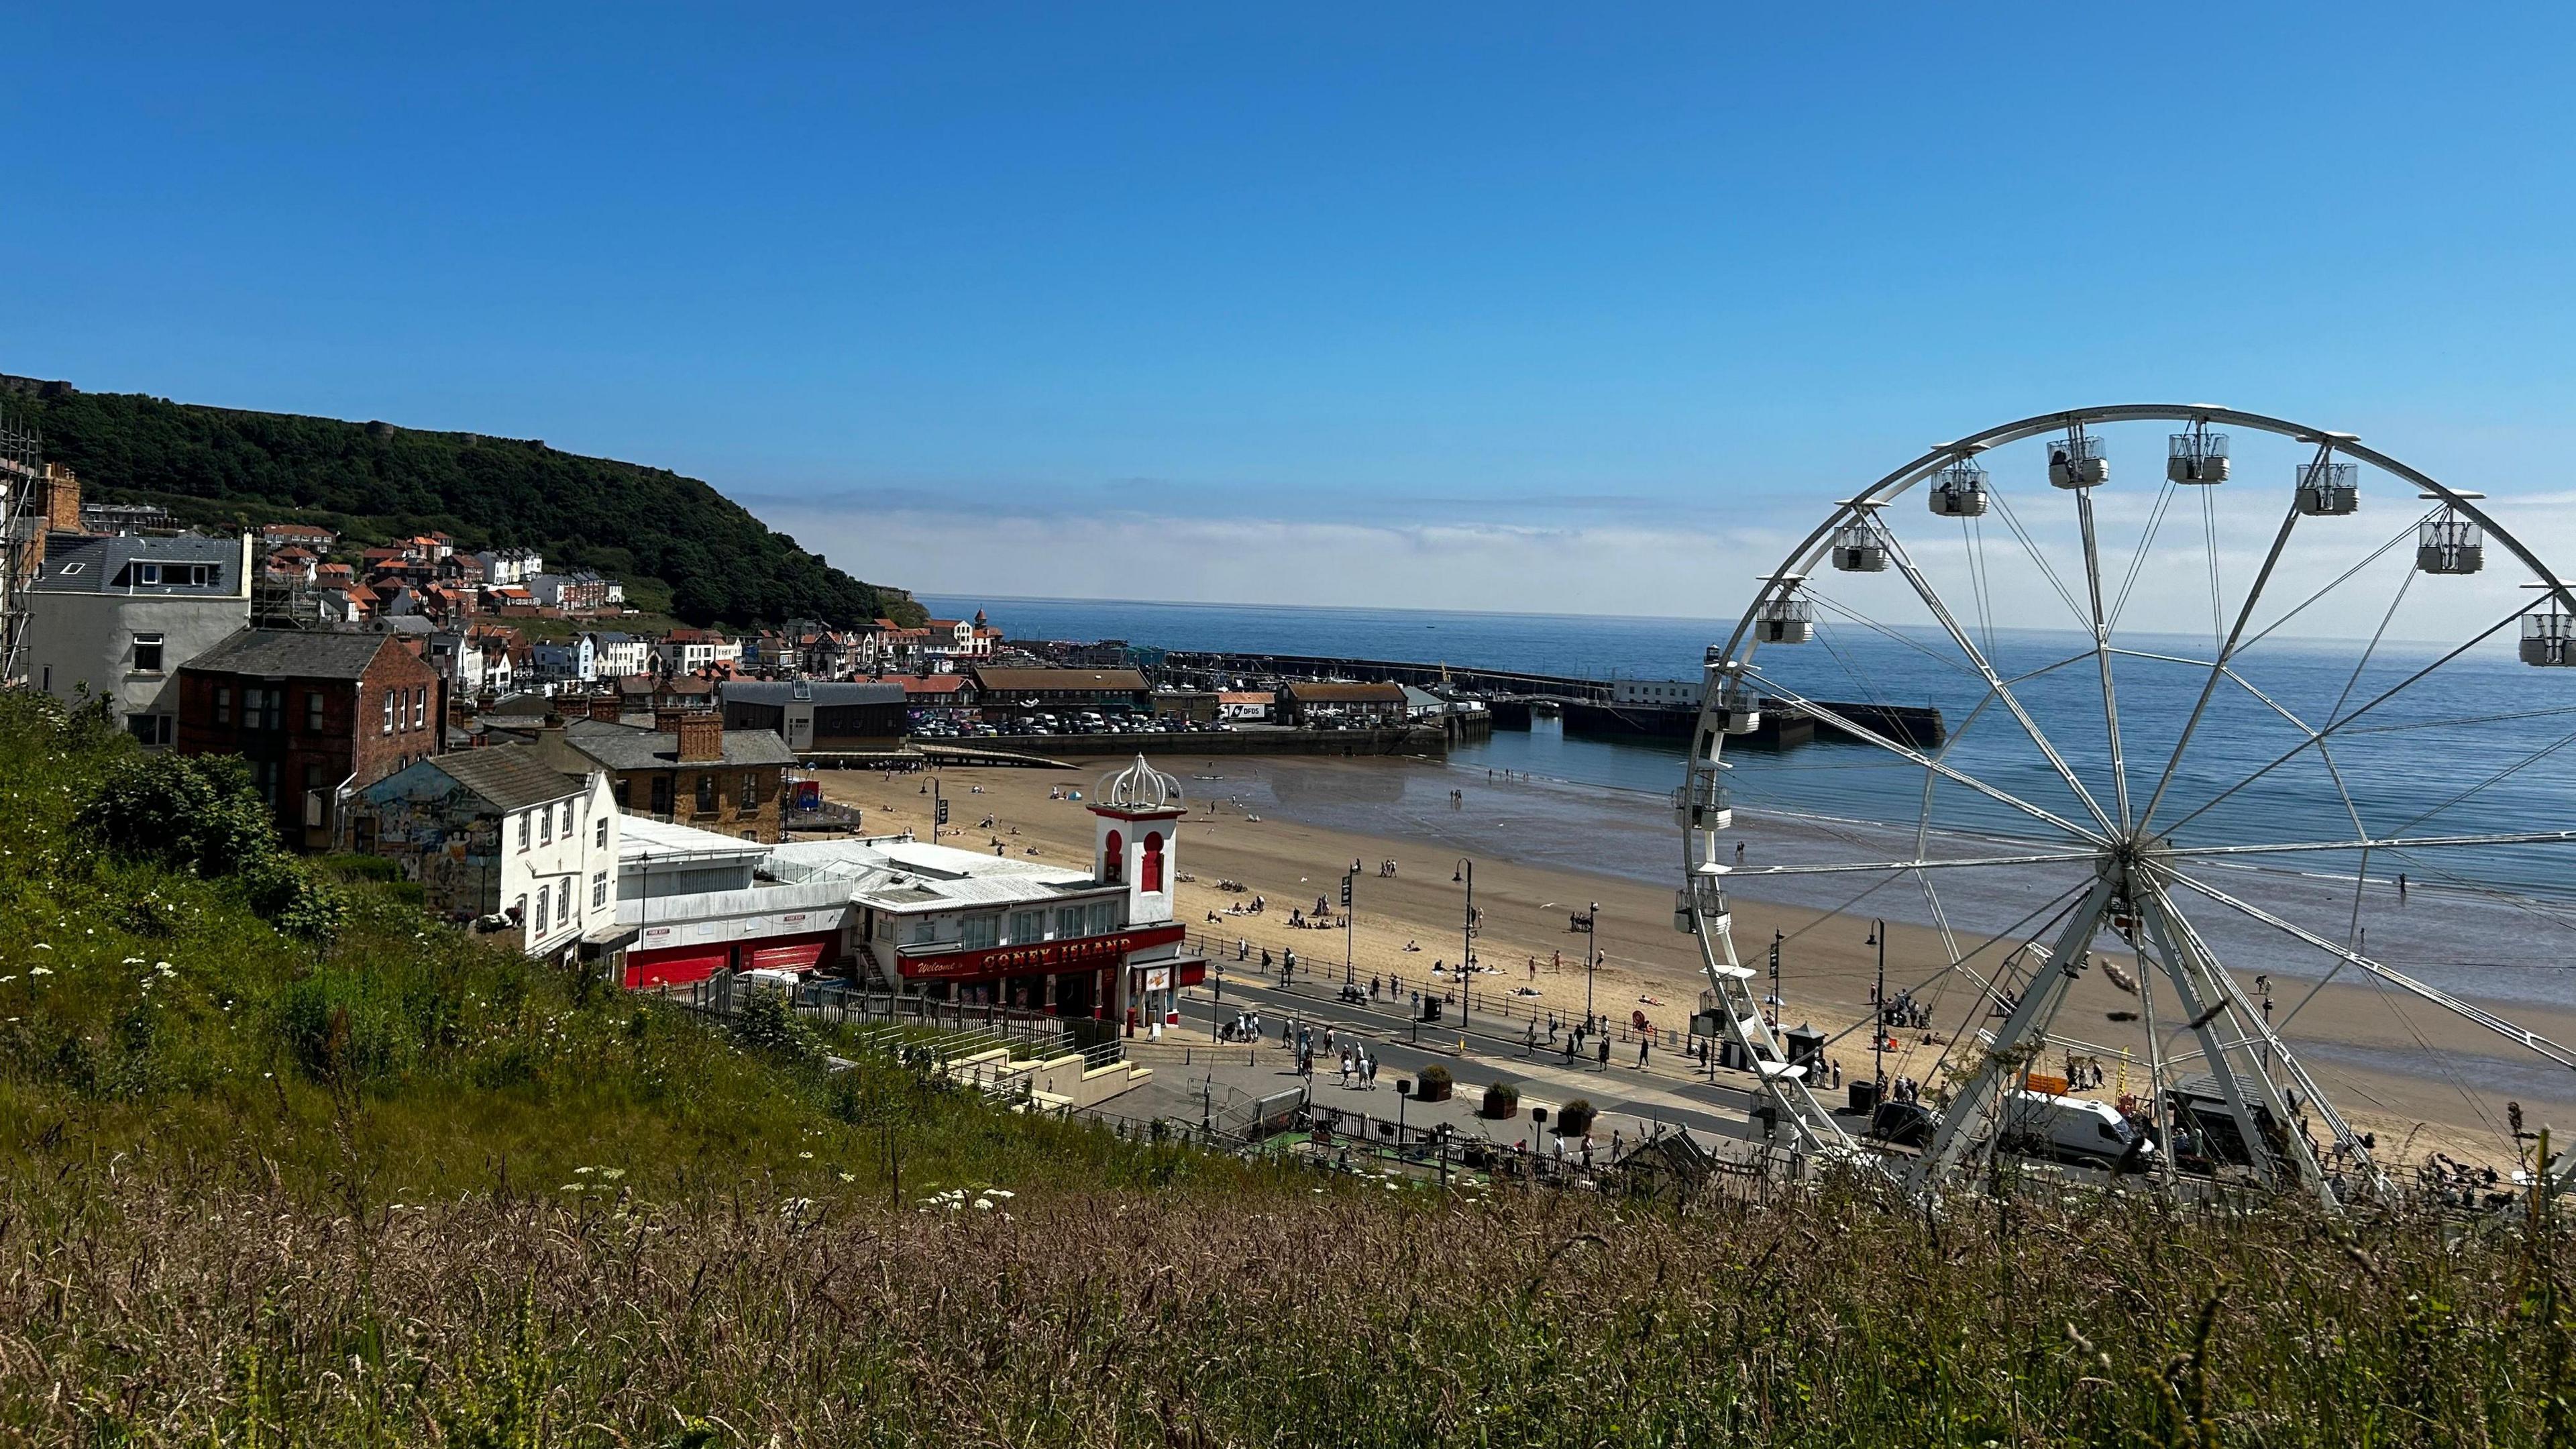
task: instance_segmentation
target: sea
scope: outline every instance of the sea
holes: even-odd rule
[[[2474,997],[2576,1007],[2576,671],[2523,667],[2505,638],[2447,658],[2453,645],[2266,636],[2211,686],[2212,638],[2122,632],[2109,665],[2124,772],[2114,770],[2101,667],[2085,634],[2001,629],[1978,639],[2030,724],[2002,706],[1948,638],[1928,631],[1842,627],[1802,646],[1766,646],[1753,659],[1769,688],[1814,699],[1939,707],[1949,732],[1940,776],[1874,745],[1820,742],[1777,753],[1730,748],[1724,757],[1747,859],[1729,888],[1759,898],[1987,933],[2033,929],[2026,917],[2084,882],[2081,863],[1763,878],[1764,868],[2068,853],[2067,823],[2141,817],[2175,849],[2296,845],[2323,849],[2193,857],[2185,872],[2214,891],[2185,902],[2221,959],[2258,960],[2288,976],[2324,976],[2339,963],[2263,915]],[[1669,797],[1683,777],[1683,740],[1594,740],[1544,721],[1455,751],[1447,761],[1354,789],[1346,772],[1280,760],[1226,786],[1291,819],[1654,881],[1674,879],[1681,852]],[[1509,669],[1594,678],[1695,680],[1708,647],[1727,642],[1734,620],[935,596],[922,602],[945,617],[983,610],[1008,637],[1124,641],[1146,648],[1285,652]],[[2420,845],[2359,852],[2340,843],[2538,834],[2569,831],[2569,842]]]

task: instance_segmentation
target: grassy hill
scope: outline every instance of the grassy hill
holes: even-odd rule
[[[628,581],[631,602],[699,624],[753,624],[807,616],[844,624],[881,616],[917,623],[922,611],[901,590],[881,589],[830,566],[701,481],[653,467],[563,453],[533,441],[181,404],[141,395],[66,393],[11,403],[42,431],[47,459],[75,468],[92,498],[159,503],[192,524],[229,527],[275,521],[313,521],[368,540],[441,529],[467,545],[538,547],[551,564],[588,566]]]
[[[830,1072],[812,1031],[780,1013],[726,1030],[429,923],[378,861],[283,858],[238,769],[144,755],[98,716],[0,693],[0,1443],[74,1445],[1407,1445],[2070,1445],[2567,1444],[2576,1424],[2569,1243],[2547,1214],[2470,1223],[2397,1213],[2328,1218],[2296,1199],[2159,1207],[2136,1194],[1962,1198],[1937,1215],[1833,1181],[1790,1184],[1687,1212],[1582,1193],[1460,1193],[1258,1164],[1005,1112],[878,1059]]]

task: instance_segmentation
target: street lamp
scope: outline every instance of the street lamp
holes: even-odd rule
[[[1876,947],[1876,984],[1874,990],[1873,1063],[1875,1087],[1873,1101],[1884,1100],[1886,1087],[1883,1059],[1886,1040],[1887,1006],[1884,993],[1885,983],[1885,928],[1883,919],[1875,919],[1865,944]]]
[[[1345,919],[1346,957],[1345,987],[1355,985],[1353,958],[1353,930],[1355,922],[1354,901],[1354,885],[1362,862],[1355,857],[1341,884],[1341,907]]]
[[[1594,973],[1599,954],[1595,946],[1599,903],[1595,901],[1590,903],[1584,919],[1584,930],[1587,938],[1586,957],[1586,1025],[1588,1030],[1593,1024],[1594,1008]]]
[[[1463,883],[1465,887],[1465,903],[1462,927],[1462,956],[1459,974],[1461,986],[1461,1009],[1459,1025],[1462,1034],[1467,1031],[1472,981],[1472,940],[1475,924],[1473,901],[1473,861],[1461,856],[1453,873],[1453,883]]]

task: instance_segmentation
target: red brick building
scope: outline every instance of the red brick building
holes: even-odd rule
[[[249,763],[254,784],[272,806],[282,838],[299,849],[330,849],[336,841],[343,793],[366,787],[421,758],[442,752],[447,708],[446,683],[436,670],[391,634],[242,630],[180,669],[177,749],[186,754],[237,754]]]

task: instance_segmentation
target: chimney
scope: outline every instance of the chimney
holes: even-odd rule
[[[679,714],[676,719],[676,731],[678,742],[677,761],[685,763],[721,761],[723,754],[722,742],[723,726],[721,719],[711,713]]]
[[[659,733],[677,733],[685,712],[675,707],[665,705],[654,707],[654,728]]]
[[[47,527],[52,530],[82,532],[80,515],[82,496],[81,484],[72,469],[58,464],[48,463],[45,468]]]
[[[615,723],[620,717],[622,709],[620,698],[614,693],[592,695],[588,701],[589,717],[594,720]]]

